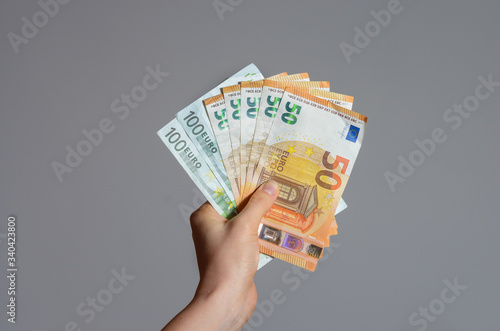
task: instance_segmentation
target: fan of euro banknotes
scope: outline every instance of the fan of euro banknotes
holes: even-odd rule
[[[260,184],[272,179],[279,184],[279,195],[274,205],[261,221],[258,232],[260,253],[259,268],[275,258],[285,261],[314,272],[325,247],[329,246],[329,237],[337,234],[336,215],[348,206],[341,198],[363,141],[367,117],[352,111],[354,97],[332,92],[328,81],[311,81],[307,73],[292,74],[282,73],[265,78],[254,64],[250,64],[177,113],[174,119],[157,132],[159,136],[206,198],[219,213],[228,219],[236,215],[242,204]]]

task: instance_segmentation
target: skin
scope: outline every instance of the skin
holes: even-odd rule
[[[162,331],[185,330],[240,330],[252,315],[257,301],[257,292],[254,282],[254,277],[257,269],[259,256],[258,245],[258,227],[262,218],[272,206],[278,194],[278,185],[273,180],[264,184],[255,191],[242,211],[235,217],[229,221],[218,214],[208,202],[203,205],[191,215],[191,225],[200,276],[200,280],[193,299],[188,305],[164,327]]]

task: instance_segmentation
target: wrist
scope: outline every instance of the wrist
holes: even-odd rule
[[[226,284],[214,284],[211,282],[201,280],[191,304],[202,308],[210,318],[208,330],[212,329],[223,330],[233,330],[241,326],[246,322],[245,317],[240,316],[245,305],[246,297],[245,290],[240,287],[237,291]]]

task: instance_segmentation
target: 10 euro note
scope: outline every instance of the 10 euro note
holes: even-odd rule
[[[307,89],[289,86],[285,90],[272,127],[267,138],[263,151],[250,185],[252,191],[260,184],[270,179],[275,180],[279,185],[280,192],[274,205],[264,217],[259,230],[259,246],[260,252],[313,271],[325,245],[328,241],[330,228],[334,218],[334,213],[337,208],[363,141],[367,118],[364,116],[307,93]]]
[[[217,179],[212,171],[205,162],[203,158],[192,142],[189,138],[177,119],[174,119],[162,128],[157,134],[174,156],[186,172],[217,212],[227,219],[231,218],[237,214],[236,207],[223,189],[221,184]]]

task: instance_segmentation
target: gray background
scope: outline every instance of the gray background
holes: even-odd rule
[[[219,18],[211,1],[71,1],[15,54],[7,37],[8,32],[21,33],[22,16],[30,17],[41,8],[33,1],[3,1],[0,12],[0,105],[1,109],[0,134],[0,233],[6,233],[6,218],[13,213],[18,219],[18,324],[12,325],[6,321],[5,308],[1,309],[1,330],[63,330],[67,322],[74,321],[84,330],[158,330],[190,301],[199,277],[189,228],[178,206],[199,204],[192,182],[155,134],[175,113],[236,71],[253,61],[266,77],[280,72],[308,72],[314,80],[331,80],[333,90],[355,96],[355,109],[369,117],[366,139],[344,197],[350,207],[338,217],[340,234],[334,238],[334,254],[295,289],[281,279],[292,267],[276,260],[256,274],[259,302],[268,299],[272,289],[280,289],[287,298],[256,330],[419,330],[407,318],[439,297],[445,281],[456,278],[468,288],[429,325],[428,330],[497,330],[500,323],[499,233],[498,177],[500,126],[500,87],[455,131],[442,118],[444,111],[474,92],[479,74],[499,82],[500,4],[497,0],[402,1],[403,10],[348,64],[339,46],[341,42],[353,43],[355,26],[363,27],[373,19],[369,11],[385,9],[388,1],[257,1],[245,0]],[[383,176],[385,171],[397,172],[399,154],[406,158],[415,148],[414,139],[426,139],[437,126],[444,129],[449,138],[392,194]],[[102,118],[110,118],[116,128],[60,183],[51,167],[52,161],[64,162],[67,144],[73,148],[84,138],[81,131],[95,129]],[[142,82],[147,66],[157,66],[171,74],[123,121],[110,110],[111,102]],[[136,277],[88,324],[75,311],[79,304],[108,286],[113,268]],[[5,275],[7,243],[0,237],[0,274]],[[7,300],[6,279],[3,275],[0,282],[2,308]]]

